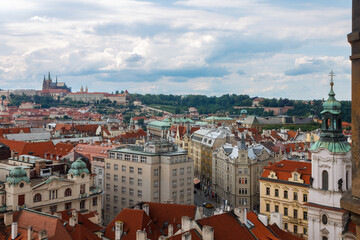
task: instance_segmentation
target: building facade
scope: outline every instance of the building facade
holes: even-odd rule
[[[284,160],[277,163],[271,164],[265,167],[260,179],[260,213],[269,216],[274,212],[282,214],[283,220],[283,226],[278,226],[303,238],[307,238],[308,234],[308,212],[307,208],[304,204],[308,202],[311,172],[311,163],[307,162],[301,162],[288,160]]]
[[[249,210],[259,210],[259,190],[260,186],[258,180],[262,172],[263,167],[268,165],[269,162],[277,162],[279,158],[278,154],[273,153],[262,145],[258,145],[247,148],[246,147],[244,142],[238,142],[238,146],[233,146],[230,144],[225,144],[214,151],[212,162],[212,189],[217,195],[217,200],[224,205],[225,203],[233,208],[237,207],[246,208]]]
[[[193,161],[187,156],[187,152],[168,142],[162,142],[148,142],[141,146],[132,146],[107,151],[109,156],[105,160],[105,222],[108,222],[116,216],[122,209],[143,201],[154,202],[169,202],[181,204],[193,204],[194,199],[193,194],[193,179],[194,175],[193,170]]]

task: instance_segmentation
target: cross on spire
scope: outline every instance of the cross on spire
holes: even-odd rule
[[[330,81],[330,85],[333,86],[334,85],[334,81],[333,77],[336,76],[332,70],[331,71],[329,74],[330,78],[331,77]]]

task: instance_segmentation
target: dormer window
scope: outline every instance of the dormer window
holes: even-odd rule
[[[296,172],[294,175],[294,181],[298,181],[298,174]]]

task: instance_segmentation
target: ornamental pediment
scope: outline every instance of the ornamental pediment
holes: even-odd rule
[[[34,186],[33,189],[40,190],[48,190],[57,189],[61,188],[65,186],[73,185],[73,182],[69,180],[65,179],[53,178],[54,179],[49,179],[42,182]]]

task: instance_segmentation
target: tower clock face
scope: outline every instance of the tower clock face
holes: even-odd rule
[[[327,216],[324,214],[322,216],[322,222],[325,226],[327,224],[328,220]]]

